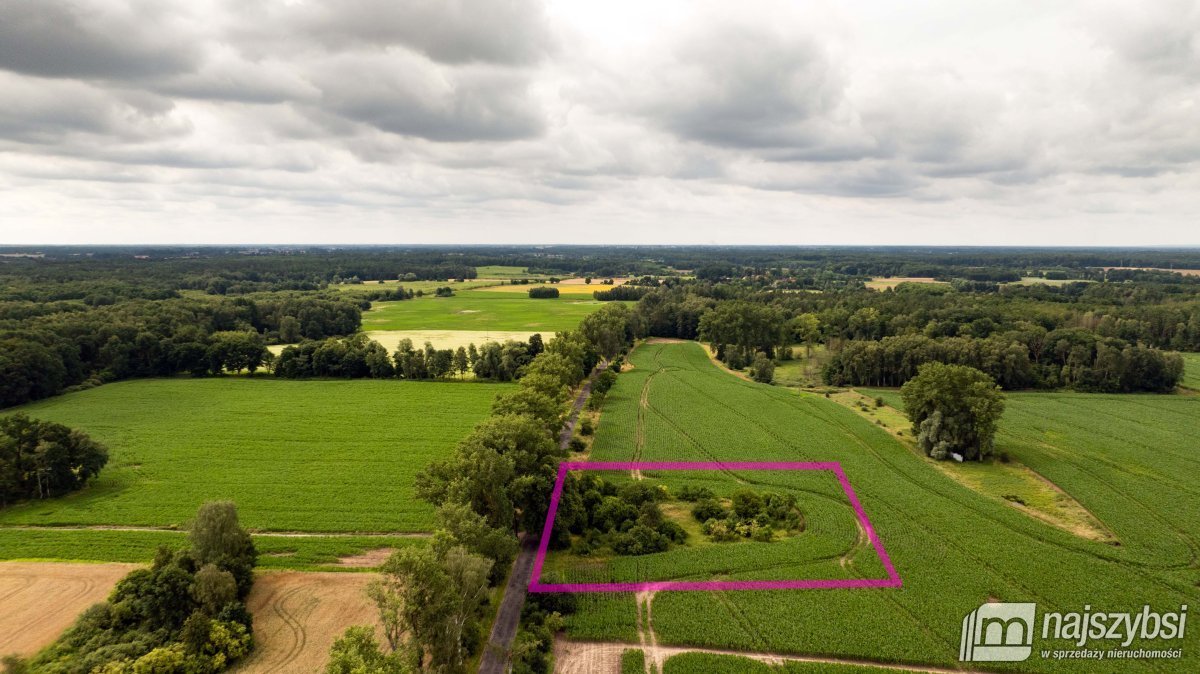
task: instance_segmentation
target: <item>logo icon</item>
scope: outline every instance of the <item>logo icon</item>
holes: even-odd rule
[[[986,603],[963,618],[960,646],[960,661],[969,662],[1005,661],[1014,662],[1026,660],[1031,654],[1036,608],[1036,603]]]

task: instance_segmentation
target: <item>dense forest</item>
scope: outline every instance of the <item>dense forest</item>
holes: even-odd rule
[[[824,372],[828,384],[899,386],[928,360],[964,364],[989,372],[1005,388],[1069,388],[1092,391],[1166,391],[1177,383],[1183,364],[1171,351],[1200,351],[1200,275],[1172,271],[1200,269],[1200,251],[1149,249],[681,247],[548,246],[536,248],[481,246],[380,248],[160,248],[114,247],[5,248],[0,251],[0,406],[7,407],[74,389],[127,378],[187,374],[201,376],[273,366],[265,345],[302,343],[276,366],[282,376],[385,376],[437,378],[464,374],[468,369],[483,379],[513,379],[531,353],[468,354],[430,352],[417,346],[403,354],[379,354],[366,344],[332,340],[359,332],[362,312],[374,302],[412,299],[415,293],[398,284],[348,295],[334,287],[368,280],[439,281],[477,278],[479,266],[508,264],[541,274],[635,277],[628,285],[596,293],[598,300],[636,302],[631,334],[707,340],[728,365],[739,368],[793,355],[794,345],[824,346],[832,356]],[[944,283],[904,283],[878,291],[867,286],[872,277],[923,277]],[[345,352],[350,359],[333,364],[332,355]]]

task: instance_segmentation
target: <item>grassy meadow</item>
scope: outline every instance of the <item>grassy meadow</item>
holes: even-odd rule
[[[325,532],[410,532],[427,530],[431,523],[431,508],[413,497],[413,477],[418,470],[447,452],[488,414],[493,397],[510,387],[503,384],[353,380],[290,381],[267,378],[232,377],[204,379],[179,378],[126,381],[65,395],[10,410],[80,428],[111,448],[109,464],[95,481],[80,492],[49,501],[24,503],[0,511],[0,525],[111,525],[169,527],[182,525],[205,500],[233,499],[245,526],[258,530]]]
[[[1173,610],[1197,600],[1200,523],[1200,490],[1186,476],[1195,474],[1200,433],[1200,398],[1179,396],[1091,396],[1080,394],[1021,394],[1012,396],[999,436],[1002,449],[1072,495],[1116,535],[1116,542],[1092,541],[1031,517],[1004,501],[977,492],[930,465],[883,428],[822,395],[746,382],[716,368],[699,345],[650,343],[632,353],[634,369],[622,374],[607,400],[590,460],[775,460],[840,462],[904,582],[903,588],[821,591],[659,592],[653,600],[653,628],[659,643],[956,666],[962,617],[988,600],[1037,602],[1039,610],[1080,611],[1099,602],[1110,611]],[[871,578],[879,572],[874,550],[847,529],[844,499],[829,499],[826,486],[792,476],[733,471],[708,476],[714,489],[753,483],[783,484],[806,493],[810,529],[826,527],[799,556],[729,553],[719,573],[695,560],[677,566],[677,575],[713,578],[806,578],[832,572]],[[568,618],[567,633],[575,639],[636,640],[636,607],[631,595],[585,595],[580,612]],[[1000,671],[1088,671],[1086,663],[1043,660],[1037,655],[1018,665],[991,663]],[[604,560],[573,570],[580,577],[594,578],[642,572]],[[1191,630],[1181,644],[1185,660],[1170,664],[1194,668],[1200,655],[1197,633]],[[642,568],[655,568],[670,552],[636,558]],[[1129,671],[1154,671],[1161,663],[1131,660]],[[1070,648],[1074,643],[1046,639],[1042,648]],[[1165,647],[1162,642],[1134,640],[1133,647]],[[670,482],[670,475],[646,473],[647,479]]]
[[[394,330],[456,330],[483,331],[487,330],[541,332],[547,339],[556,332],[575,328],[584,317],[600,308],[603,303],[590,299],[567,298],[547,299],[529,299],[523,287],[520,292],[508,293],[481,291],[464,291],[451,297],[440,298],[430,297],[394,302],[379,302],[363,314],[362,327],[363,331]]]

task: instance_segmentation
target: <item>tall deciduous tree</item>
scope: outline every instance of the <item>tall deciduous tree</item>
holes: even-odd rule
[[[992,452],[996,427],[1004,409],[1004,397],[994,380],[984,373],[971,367],[934,362],[923,365],[919,368],[917,376],[909,380],[901,389],[907,415],[912,423],[912,430],[923,450],[934,459],[944,459],[955,453],[967,459],[982,460]]]

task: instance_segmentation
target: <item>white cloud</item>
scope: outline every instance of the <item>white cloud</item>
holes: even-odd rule
[[[1198,244],[1192,219],[1200,181],[1200,11],[1196,2],[1126,3],[921,0],[913,3],[661,0],[586,3],[563,0],[272,0],[252,4],[222,0],[167,4],[137,0],[0,1],[0,242],[148,241],[563,242]]]

